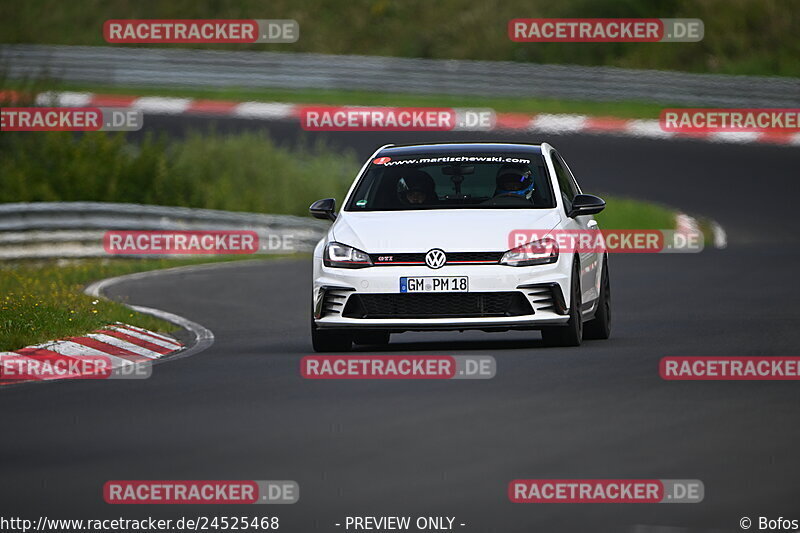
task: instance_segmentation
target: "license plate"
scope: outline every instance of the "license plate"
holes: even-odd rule
[[[468,292],[468,277],[400,277],[400,293],[425,292]]]

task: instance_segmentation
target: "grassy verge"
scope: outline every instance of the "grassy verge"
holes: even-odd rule
[[[165,88],[143,87],[92,86],[50,82],[46,85],[51,90],[141,96],[181,97],[216,100],[278,102],[332,105],[358,105],[424,107],[457,107],[490,108],[498,112],[534,114],[541,113],[560,113],[627,118],[658,118],[662,109],[670,106],[636,101],[600,102],[560,99],[537,98],[489,97],[469,96],[413,94],[386,92],[308,89],[302,90],[230,88]],[[13,90],[29,90],[29,85],[23,82],[6,81],[3,88]]]
[[[602,198],[606,201],[607,207],[596,218],[602,229],[675,229],[675,211],[669,207],[633,199],[602,194]]]
[[[160,332],[172,332],[177,328],[168,322],[130,310],[120,303],[91,297],[83,293],[84,286],[95,280],[142,271],[210,262],[208,258],[193,258],[189,259],[149,259],[141,260],[119,259],[94,259],[63,261],[30,261],[8,262],[0,264],[0,321],[0,351],[8,351],[47,341],[86,333],[118,321]],[[218,261],[238,259],[223,258]]]

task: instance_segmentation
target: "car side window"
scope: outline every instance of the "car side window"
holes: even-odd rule
[[[568,171],[561,162],[560,157],[554,151],[552,154],[552,161],[555,170],[561,196],[565,207],[565,211],[568,212],[572,209],[572,200],[578,193],[577,189],[571,176]]]

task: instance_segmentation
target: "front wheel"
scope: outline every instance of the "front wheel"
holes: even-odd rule
[[[582,305],[582,301],[580,283],[580,271],[577,259],[574,264],[571,283],[571,304],[569,312],[569,319],[566,325],[562,326],[550,326],[542,328],[541,332],[544,343],[548,346],[569,347],[580,346],[583,335],[583,325],[581,309]]]
[[[312,316],[311,325],[312,346],[315,352],[342,352],[351,351],[353,339],[349,334],[343,332],[322,330],[317,327]]]
[[[600,340],[609,338],[610,334],[611,308],[610,309],[611,296],[610,283],[607,258],[603,261],[603,271],[601,277],[601,283],[600,294],[598,300],[598,307],[594,319],[585,323],[583,338],[592,340],[596,339]]]

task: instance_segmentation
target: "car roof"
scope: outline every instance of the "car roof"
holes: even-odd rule
[[[410,144],[400,145],[391,145],[384,148],[377,154],[383,156],[388,155],[423,154],[442,154],[465,153],[505,153],[522,152],[529,153],[533,152],[539,154],[541,153],[541,144],[512,143],[468,142],[454,142],[452,143]]]

